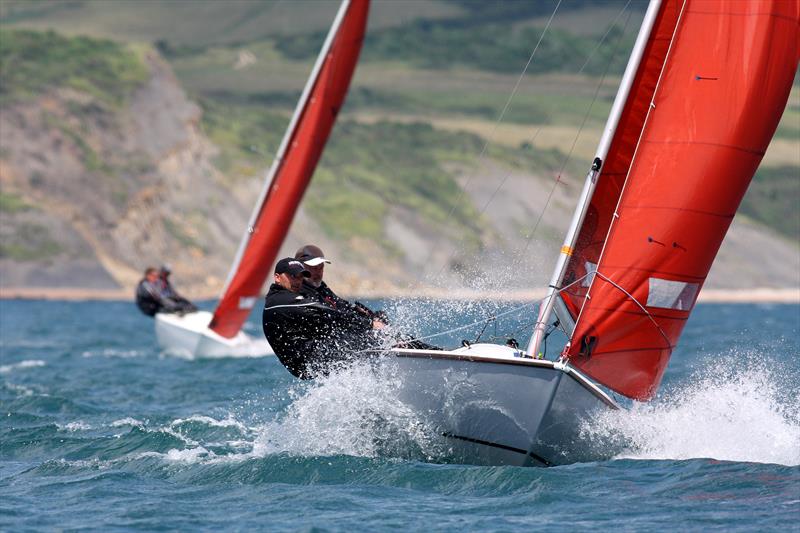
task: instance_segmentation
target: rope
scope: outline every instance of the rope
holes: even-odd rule
[[[611,62],[609,62],[597,86],[591,103],[587,110],[567,156],[563,162],[547,198],[545,206],[532,230],[526,237],[526,243],[523,251],[513,263],[518,266],[529,247],[532,240],[551,201],[556,187],[561,181],[561,174],[570,160],[576,144],[584,128],[590,112],[595,103],[610,67]],[[531,63],[561,3],[559,0],[543,31],[499,117],[495,123],[479,155],[477,166],[483,161],[490,139],[496,131],[518,90],[519,86]],[[632,0],[628,0],[616,16],[604,34],[587,57],[577,74],[581,74],[605,41],[610,33],[627,10]],[[511,175],[512,171],[508,170],[503,177],[486,202],[479,211],[479,215],[484,214],[492,203]],[[459,193],[445,220],[449,220],[471,184],[474,176],[470,176],[464,187],[459,189]],[[437,273],[436,278],[441,275],[456,252],[452,251]],[[533,143],[541,131],[541,125],[528,142]],[[628,18],[623,27],[623,36],[632,15],[628,11]],[[619,44],[622,39],[622,35],[617,42],[613,56],[616,56]],[[430,261],[434,250],[430,251],[426,260]]]
[[[595,275],[596,275],[610,284],[619,290],[634,302],[651,321],[666,341],[668,347],[672,348],[671,342],[663,330],[652,316],[640,302],[627,291],[609,278],[599,272],[595,271]]]
[[[524,77],[558,10],[563,0],[559,0],[553,11],[540,37],[528,59],[526,64],[518,78],[500,114],[488,136],[480,152],[476,166],[479,167],[483,160],[491,139],[502,121],[514,98]],[[471,183],[474,176],[470,176],[465,186],[460,188],[458,195],[444,221],[449,221]],[[453,251],[435,276],[439,277],[447,266],[454,253]],[[427,260],[430,261],[433,251],[432,249],[428,256]]]
[[[561,182],[561,176],[566,166],[571,159],[573,151],[589,117],[591,110],[595,104],[599,94],[599,91],[605,80],[612,61],[608,61],[602,76],[596,87],[592,100],[585,113],[578,131],[555,179],[548,195],[545,205],[540,214],[533,228],[527,237],[524,249],[517,259],[517,264],[522,261],[542,220],[544,215],[548,208],[557,185]],[[622,34],[616,43],[612,57],[616,57],[620,43],[630,20],[631,16],[629,12]],[[608,35],[613,25],[612,25],[592,52],[581,70],[585,67],[591,57]],[[631,2],[629,1],[618,15],[618,19]]]

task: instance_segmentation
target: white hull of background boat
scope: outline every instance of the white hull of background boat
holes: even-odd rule
[[[573,368],[551,361],[526,358],[520,350],[492,344],[477,344],[453,351],[438,351],[395,349],[390,351],[401,386],[399,399],[414,409],[432,431],[448,439],[449,455],[458,462],[483,465],[546,466],[602,459],[610,453],[580,440],[581,422],[602,411],[619,409],[618,405],[603,391]]]
[[[208,328],[213,314],[206,311],[199,311],[182,315],[159,313],[155,315],[155,330],[158,343],[162,350],[167,352],[194,358],[233,357],[257,357],[275,354],[265,339],[250,337],[241,331],[234,337],[229,339],[221,336]]]

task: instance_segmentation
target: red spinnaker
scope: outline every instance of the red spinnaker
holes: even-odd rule
[[[647,400],[655,394],[667,364],[719,248],[750,181],[767,148],[783,112],[798,65],[800,0],[664,0],[635,82],[603,168],[564,281],[564,286],[586,274],[586,267],[598,269],[588,289],[579,285],[563,296],[577,323],[566,353],[571,363],[599,382],[628,397]]]
[[[351,0],[343,20],[320,69],[314,85],[288,142],[286,152],[272,181],[234,275],[229,282],[225,293],[219,303],[209,327],[221,336],[230,338],[236,335],[249,315],[254,304],[260,297],[263,285],[275,262],[278,251],[283,242],[296,211],[322,153],[339,111],[344,102],[364,38],[369,4],[369,0]]]

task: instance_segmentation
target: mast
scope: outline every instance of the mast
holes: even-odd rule
[[[234,260],[222,291],[221,299],[228,291],[230,284],[238,270],[245,251],[253,233],[257,221],[261,213],[263,204],[284,159],[290,139],[294,136],[298,122],[307,105],[310,94],[317,81],[320,71],[349,6],[351,0],[342,0],[341,4],[335,18],[298,102],[274,159],[268,172],[263,186],[250,217],[247,228],[242,238]]]
[[[208,327],[222,337],[231,338],[237,334],[261,295],[262,289],[313,174],[346,96],[355,68],[364,37],[370,0],[344,0],[338,11],[271,166],[226,282],[224,291]]]
[[[577,319],[561,357],[597,383],[627,397],[645,402],[653,397],[744,194],[769,145],[788,100],[800,56],[800,2],[779,0],[663,0],[636,79],[610,148],[562,283],[567,284],[557,297]],[[586,285],[574,283],[592,274]]]
[[[579,201],[562,246],[548,289],[547,294],[540,308],[536,324],[526,351],[529,356],[537,356],[564,277],[569,260],[572,255],[579,232],[584,220],[596,186],[599,174],[615,133],[642,58],[646,46],[661,6],[661,0],[651,0],[646,13],[614,102],[591,167],[586,177]]]

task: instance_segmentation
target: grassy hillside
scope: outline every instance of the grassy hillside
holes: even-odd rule
[[[800,168],[787,166],[781,167],[762,166],[756,173],[741,207],[740,212],[772,228],[788,238],[796,242],[800,233],[800,212],[797,207],[800,203]]]
[[[581,179],[601,132],[645,4],[633,1],[633,9],[619,15],[624,2],[577,0],[565,2],[523,79],[518,77],[549,18],[554,2],[549,0],[504,3],[461,0],[425,2],[374,2],[362,58],[340,119],[304,202],[326,235],[341,241],[356,233],[380,242],[386,213],[394,207],[411,210],[432,226],[454,233],[474,247],[487,227],[485,220],[468,201],[453,205],[459,194],[459,169],[478,167],[479,155],[488,141],[487,155],[497,164],[549,177],[564,169],[566,179]],[[206,2],[151,0],[146,5],[132,0],[7,2],[0,3],[0,66],[0,103],[40,93],[44,88],[64,85],[96,94],[110,105],[121,102],[142,77],[137,49],[124,41],[150,41],[167,57],[185,89],[203,107],[203,130],[221,150],[215,163],[232,185],[261,175],[269,165],[337,5],[333,2]],[[800,230],[795,207],[800,201],[800,100],[797,87],[774,141],[743,204],[742,213],[796,241]],[[57,29],[65,33],[108,36],[119,41],[7,30],[8,26]],[[87,151],[86,163],[104,169],[102,158],[95,161]]]
[[[345,119],[339,123],[325,152],[305,200],[308,211],[330,237],[345,240],[353,234],[376,240],[381,238],[384,219],[390,206],[406,207],[432,225],[447,225],[471,246],[478,246],[480,233],[487,229],[473,204],[454,201],[460,194],[452,164],[474,165],[485,142],[481,137],[470,133],[441,131],[424,122],[404,123],[381,121],[370,124]],[[258,103],[204,99],[204,132],[222,149],[216,164],[231,179],[247,178],[262,173],[278,146],[289,116],[264,111],[264,107]],[[561,167],[566,156],[555,150],[542,151],[530,146],[511,148],[495,145],[489,148],[489,156],[510,168],[515,167],[551,172]]]
[[[23,30],[0,29],[0,105],[15,100],[30,98],[54,87],[68,87],[88,93],[102,101],[111,104],[118,104],[125,100],[130,93],[146,79],[147,72],[141,57],[134,48],[109,40],[102,40],[85,37],[66,37],[51,31],[42,33]]]

